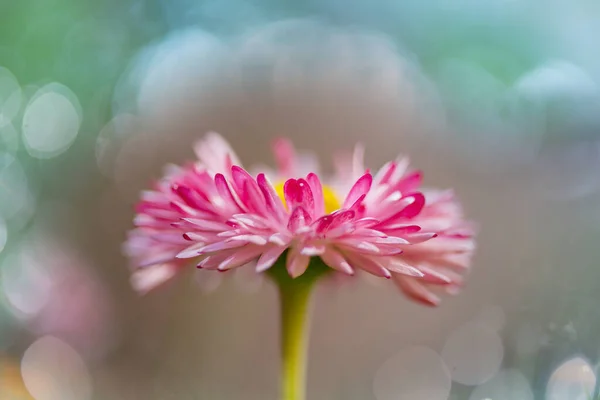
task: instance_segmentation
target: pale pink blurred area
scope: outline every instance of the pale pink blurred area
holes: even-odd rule
[[[356,141],[365,145],[367,166],[374,169],[403,153],[424,173],[426,185],[454,189],[467,214],[481,228],[472,270],[461,293],[445,300],[440,308],[432,309],[408,302],[393,286],[357,276],[323,281],[314,299],[308,379],[308,399],[381,400],[393,399],[466,400],[500,399],[533,400],[534,393],[549,393],[550,400],[567,400],[573,382],[592,388],[596,381],[599,284],[597,277],[599,205],[598,142],[585,138],[557,141],[534,135],[524,138],[496,132],[493,140],[464,137],[449,124],[438,93],[407,50],[396,47],[389,38],[370,30],[338,28],[313,20],[283,20],[225,39],[195,28],[176,31],[139,52],[115,87],[110,120],[98,134],[80,169],[74,165],[64,175],[69,184],[55,183],[52,205],[36,208],[31,236],[5,239],[0,218],[2,304],[17,328],[2,336],[0,349],[20,369],[24,384],[35,400],[140,399],[228,399],[260,400],[277,399],[279,368],[278,309],[276,291],[270,281],[236,272],[189,271],[142,297],[131,287],[129,261],[120,253],[140,192],[162,175],[165,164],[194,160],[193,143],[209,131],[217,131],[230,141],[245,164],[273,164],[268,146],[275,137],[288,136],[300,149],[314,151],[327,171],[333,151],[351,150]],[[24,208],[35,200],[26,185],[15,192]],[[26,172],[11,160],[4,172],[20,178]]]

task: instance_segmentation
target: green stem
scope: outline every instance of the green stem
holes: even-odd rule
[[[278,287],[281,307],[281,355],[282,359],[281,372],[281,380],[282,400],[306,400],[306,382],[307,360],[310,313],[309,306],[312,290],[319,278],[331,271],[319,258],[313,258],[304,274],[294,279],[290,277],[286,269],[287,254],[283,254],[272,268],[268,269],[268,274]]]
[[[300,284],[298,285],[286,285],[279,288],[281,307],[281,325],[282,385],[282,400],[305,400],[306,384],[307,354],[309,327],[309,304],[312,284]]]

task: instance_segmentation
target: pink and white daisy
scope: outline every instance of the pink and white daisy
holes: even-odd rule
[[[244,266],[254,261],[257,273],[268,270],[284,255],[287,273],[294,279],[305,273],[313,257],[319,257],[325,265],[338,272],[352,275],[358,270],[392,280],[410,297],[425,304],[436,305],[440,299],[430,290],[438,287],[454,290],[462,284],[461,276],[469,267],[474,246],[472,225],[463,219],[462,211],[451,192],[421,190],[422,176],[420,172],[410,170],[406,159],[390,162],[373,175],[364,168],[360,146],[350,159],[339,158],[338,173],[325,183],[316,173],[303,171],[307,167],[299,159],[290,143],[283,140],[276,141],[274,146],[278,169],[268,174],[260,172],[255,176],[246,171],[229,145],[218,135],[210,134],[194,148],[199,159],[195,164],[173,170],[149,192],[144,192],[137,208],[136,227],[130,234],[125,248],[138,270],[147,277],[149,270],[169,270],[139,285],[144,291],[170,277],[188,260],[192,258],[199,268],[224,271]]]

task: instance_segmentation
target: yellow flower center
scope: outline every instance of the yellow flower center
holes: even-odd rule
[[[325,214],[328,214],[340,209],[341,208],[341,204],[338,198],[333,189],[326,185],[323,185],[322,188],[324,203]],[[285,199],[284,192],[284,186],[285,182],[281,182],[274,185],[274,189],[282,201],[286,209],[288,209]],[[317,199],[314,200],[317,201]]]

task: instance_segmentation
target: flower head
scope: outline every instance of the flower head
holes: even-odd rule
[[[468,269],[474,247],[472,226],[464,221],[461,209],[451,192],[421,190],[422,174],[418,171],[411,171],[405,159],[390,162],[373,175],[363,168],[361,147],[349,159],[339,158],[337,175],[326,183],[314,172],[304,173],[303,166],[290,143],[282,140],[276,141],[274,146],[278,169],[274,172],[261,172],[253,176],[242,167],[230,146],[218,135],[210,134],[195,147],[199,162],[182,168],[175,168],[149,192],[144,192],[137,208],[136,228],[131,232],[125,248],[138,270],[147,277],[149,271],[170,271],[149,282],[148,287],[170,277],[189,259],[193,259],[199,268],[224,271],[243,266],[253,261],[257,272],[267,271],[285,252],[287,273],[293,278],[301,276],[309,268],[311,257],[318,257],[333,270],[352,276],[358,270],[393,280],[409,297],[434,306],[439,300],[431,289],[437,286],[455,290],[461,283],[461,273]]]

